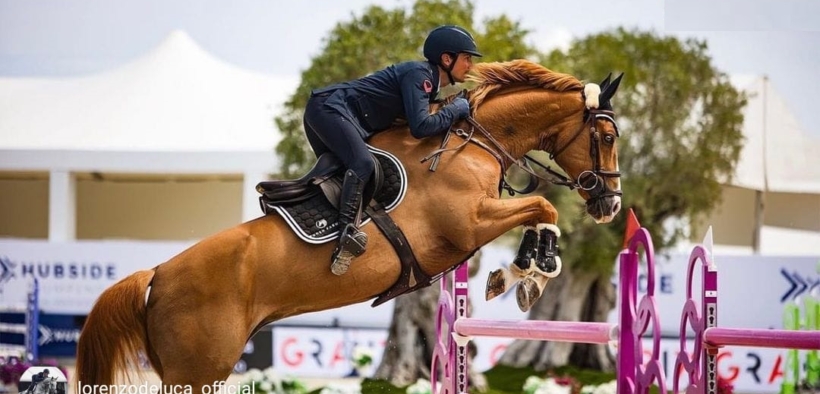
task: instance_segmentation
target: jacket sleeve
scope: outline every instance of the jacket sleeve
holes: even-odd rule
[[[429,110],[431,92],[437,90],[432,87],[432,75],[420,68],[409,70],[402,78],[401,83],[402,98],[411,134],[416,138],[423,138],[439,134],[447,130],[457,118],[454,109],[450,107],[443,107],[435,114],[430,115]]]

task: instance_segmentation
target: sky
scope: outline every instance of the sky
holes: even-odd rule
[[[220,59],[244,68],[262,73],[296,78],[321,51],[324,38],[335,25],[362,14],[369,4],[388,8],[411,8],[412,0],[313,0],[309,1],[253,0],[203,0],[197,1],[157,0],[0,0],[0,77],[66,77],[92,74],[116,68],[150,51],[175,29],[183,29],[204,49]],[[791,108],[805,132],[820,139],[820,128],[812,127],[815,100],[811,97],[820,90],[820,24],[813,20],[820,14],[819,0],[517,0],[474,0],[477,29],[486,17],[505,14],[532,32],[528,41],[542,49],[565,48],[573,38],[621,26],[655,31],[659,34],[706,40],[715,66],[731,75],[766,75]]]

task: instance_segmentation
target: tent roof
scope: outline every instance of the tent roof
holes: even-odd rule
[[[745,138],[745,144],[731,184],[735,186],[756,190],[793,193],[820,193],[820,139],[813,138],[802,130],[783,97],[774,89],[766,76],[735,76],[731,79],[735,86],[749,94],[748,103],[744,111],[743,133]]]
[[[174,31],[152,52],[114,70],[89,76],[66,78],[0,78],[0,150],[160,151],[164,152],[241,151],[267,151],[273,156],[273,149],[280,137],[272,119],[281,111],[281,106],[298,84],[298,78],[269,76],[244,70],[215,58],[203,50],[183,31]]]

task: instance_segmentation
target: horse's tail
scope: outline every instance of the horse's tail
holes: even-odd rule
[[[76,373],[78,388],[82,386],[97,387],[114,385],[119,373],[126,372],[129,366],[138,366],[138,352],[148,350],[145,297],[147,287],[155,271],[139,271],[123,279],[103,292],[87,317],[78,342],[77,350]]]

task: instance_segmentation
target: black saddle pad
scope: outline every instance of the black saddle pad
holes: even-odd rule
[[[324,193],[320,192],[309,199],[295,203],[281,204],[273,204],[263,201],[267,208],[266,212],[276,211],[303,241],[314,244],[320,244],[333,240],[339,236],[338,211],[327,199]],[[369,146],[368,148],[380,164],[383,177],[383,183],[372,199],[379,203],[389,212],[399,205],[405,195],[407,187],[407,175],[403,166],[397,158],[388,152]],[[335,182],[340,186],[342,172],[338,176],[325,182]],[[363,213],[363,224],[370,221],[369,215]]]

